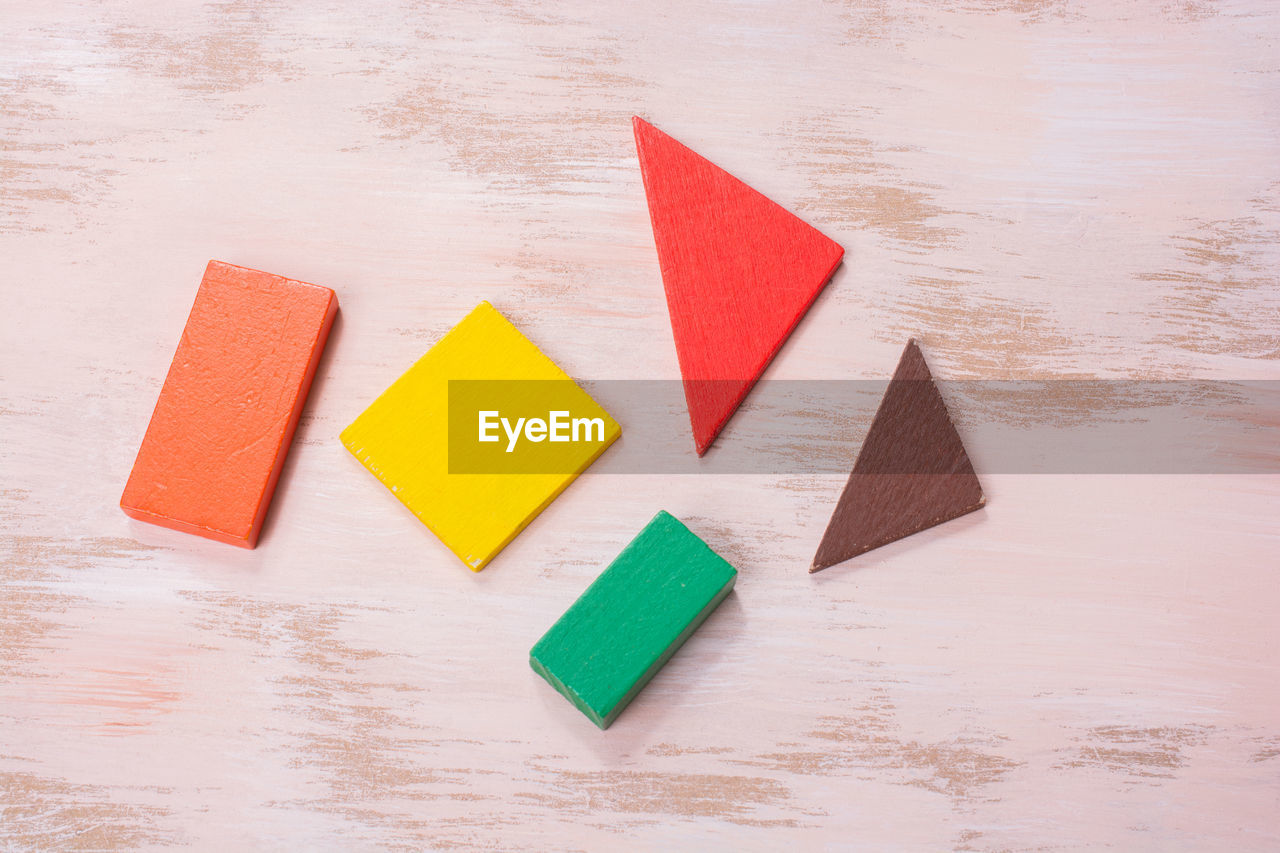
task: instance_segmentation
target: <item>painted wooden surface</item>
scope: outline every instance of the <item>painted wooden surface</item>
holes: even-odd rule
[[[919,337],[939,378],[1090,376],[1276,378],[1280,360],[1280,11],[1264,3],[996,3],[560,4],[7,3],[0,35],[0,285],[0,647],[0,844],[13,847],[628,848],[1048,849],[1275,849],[1280,843],[1279,480],[1277,476],[1035,476],[983,473],[986,508],[811,577],[805,571],[845,476],[582,476],[480,575],[459,571],[450,553],[347,455],[337,433],[475,303],[488,298],[577,379],[678,377],[629,119],[642,114],[845,245],[846,261],[768,370],[766,378],[886,377],[908,336]],[[342,306],[257,550],[245,551],[127,520],[116,505],[205,262],[212,257],[335,287]],[[741,571],[736,589],[608,732],[600,732],[528,669],[528,648],[659,507],[683,519]],[[626,428],[626,400],[600,399]]]
[[[684,524],[662,510],[621,551],[530,650],[530,666],[603,730],[612,722],[733,589],[737,571]]]
[[[132,518],[243,547],[254,548],[339,306],[333,290],[215,261],[209,262],[120,501],[121,509]]]
[[[981,508],[985,502],[980,481],[917,342],[909,340],[862,442],[852,472],[841,493],[815,553],[809,572],[816,572]]]
[[[481,302],[384,391],[338,436],[344,447],[471,570],[479,572],[620,435],[620,426],[489,302]],[[515,455],[524,416],[500,427],[490,444],[500,460],[513,460],[493,473],[476,474],[473,467],[459,464],[479,449],[477,412],[490,409],[494,421],[501,415],[545,415],[557,409],[599,421],[599,442],[566,442],[557,467],[535,473],[518,472],[517,465],[536,444],[528,443]],[[463,406],[454,392],[462,382],[499,388],[476,406]]]
[[[833,274],[843,255],[843,248],[809,224],[637,116],[633,120],[637,153],[662,277],[696,450],[703,455]]]

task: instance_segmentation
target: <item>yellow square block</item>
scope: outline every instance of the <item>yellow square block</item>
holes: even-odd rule
[[[618,423],[488,302],[482,302],[395,382],[340,434],[346,448],[473,571],[479,571],[622,433]],[[542,439],[532,423],[538,412],[560,421],[551,443]],[[585,428],[570,432],[561,416],[567,413]],[[521,420],[529,424],[528,430],[510,428]],[[498,425],[499,416],[509,416],[507,424]]]

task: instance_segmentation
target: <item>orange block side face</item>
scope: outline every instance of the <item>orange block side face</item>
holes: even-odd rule
[[[122,509],[133,518],[248,548],[254,547],[337,309],[337,297],[331,289],[211,260],[207,268],[120,503]]]

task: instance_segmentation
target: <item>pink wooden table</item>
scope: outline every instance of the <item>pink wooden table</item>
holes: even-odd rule
[[[1264,850],[1280,848],[1280,475],[1124,476],[983,472],[987,509],[811,578],[805,571],[840,487],[840,475],[589,475],[577,482],[481,575],[470,574],[346,454],[336,433],[481,298],[491,300],[574,377],[661,379],[678,375],[628,119],[638,112],[819,226],[847,248],[846,263],[769,371],[769,379],[884,378],[913,334],[940,376],[1280,379],[1280,12],[1273,3],[956,3],[410,4],[9,2],[0,27],[0,562],[0,847],[657,849]],[[205,262],[213,257],[335,287],[343,306],[259,548],[247,552],[129,521],[116,506]],[[684,519],[742,570],[738,589],[608,732],[599,732],[528,669],[528,647],[659,507]]]

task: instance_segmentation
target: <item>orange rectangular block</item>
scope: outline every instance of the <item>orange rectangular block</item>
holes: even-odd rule
[[[337,297],[332,289],[210,260],[123,495],[120,506],[130,517],[250,549],[255,545],[337,308]]]

